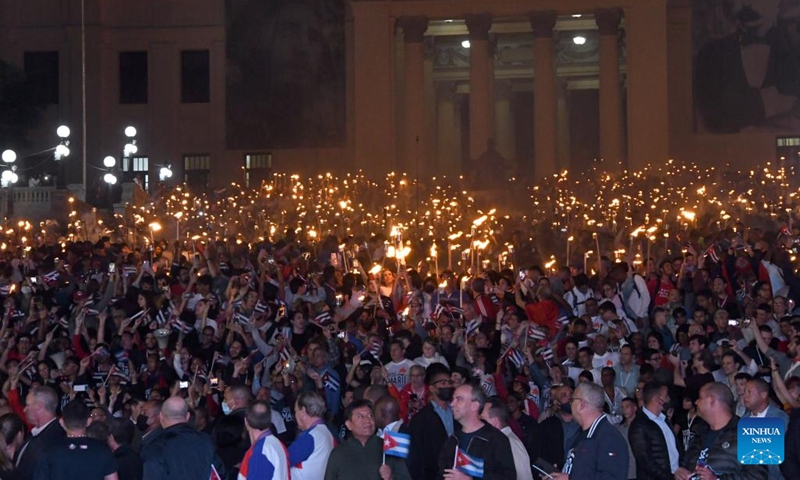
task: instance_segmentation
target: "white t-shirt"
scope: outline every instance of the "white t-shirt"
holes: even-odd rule
[[[388,381],[394,385],[399,390],[403,388],[409,380],[409,375],[411,367],[416,363],[408,359],[404,359],[398,363],[393,361],[386,364],[385,368],[388,374]]]
[[[605,367],[613,367],[619,364],[619,353],[607,351],[604,355],[601,356],[595,353],[592,360],[592,367],[599,370]]]

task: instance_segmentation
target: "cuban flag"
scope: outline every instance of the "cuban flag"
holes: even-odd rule
[[[115,351],[114,356],[115,358],[118,363],[127,364],[129,360],[129,356],[126,350],[122,349]]]
[[[471,321],[466,325],[466,336],[468,337],[477,332],[481,325],[481,321],[480,319],[476,319]]]
[[[332,391],[338,391],[340,387],[338,380],[333,376],[326,372],[323,378],[325,388],[326,388]]]
[[[448,314],[452,317],[459,316],[463,316],[465,312],[462,308],[457,307],[453,305],[449,305],[446,307]]]
[[[43,276],[44,281],[49,285],[53,284],[57,282],[59,277],[59,272],[55,270],[48,273]]]
[[[506,352],[504,356],[512,363],[518,368],[522,368],[525,363],[525,358],[516,348],[510,347]]]
[[[285,346],[281,346],[279,351],[278,354],[279,362],[283,364],[289,361],[291,357],[291,355],[289,351]]]
[[[474,478],[483,478],[484,474],[484,460],[469,455],[456,446],[455,468],[465,474],[473,477]]]
[[[238,313],[235,313],[234,317],[237,322],[241,324],[249,324],[250,322],[250,318],[245,315],[245,314],[237,312]]]
[[[124,265],[122,271],[123,269],[123,275],[124,277],[135,276],[138,272],[136,267],[131,265]]]
[[[432,319],[437,319],[442,315],[445,313],[445,308],[442,304],[437,304],[432,313],[431,316]]]
[[[0,296],[9,296],[10,286],[7,284],[3,285],[0,285]]]
[[[403,458],[407,458],[409,454],[410,444],[410,435],[398,432],[384,431],[383,451],[385,455],[389,455]]]
[[[166,323],[170,316],[171,315],[163,310],[159,310],[157,314],[155,320],[157,325],[160,326],[164,325]]]
[[[193,328],[192,326],[188,325],[180,319],[174,317],[170,320],[170,324],[172,329],[186,334],[190,333]]]
[[[542,340],[546,338],[546,332],[534,324],[529,324],[527,331],[527,338],[534,340]]]
[[[382,351],[382,346],[380,342],[378,341],[373,341],[370,347],[369,353],[376,359],[379,359]]]
[[[322,327],[328,326],[333,323],[333,321],[330,312],[326,310],[321,313],[314,318],[314,323]]]
[[[255,306],[253,311],[259,315],[262,315],[266,313],[268,306],[266,303],[262,303],[260,299]]]
[[[552,349],[548,347],[538,349],[537,353],[545,360],[545,362],[549,364],[553,359],[554,355]]]

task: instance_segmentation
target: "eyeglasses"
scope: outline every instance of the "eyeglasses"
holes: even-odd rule
[[[443,379],[433,382],[434,385],[438,385],[443,383],[447,385],[452,385],[454,384],[452,380],[450,379]]]
[[[574,397],[570,400],[570,404],[576,401],[576,400],[580,401],[584,401],[585,400],[579,397]]]

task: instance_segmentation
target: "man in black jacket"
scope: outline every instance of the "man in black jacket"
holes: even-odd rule
[[[632,451],[636,459],[636,480],[673,480],[673,473],[678,469],[679,457],[676,439],[663,413],[664,405],[669,401],[668,390],[667,386],[657,382],[646,383],[643,392],[644,407],[638,412],[629,429],[628,436]]]
[[[580,428],[572,414],[572,388],[566,385],[562,385],[553,389],[551,393],[555,413],[540,423],[535,435],[535,450],[541,458],[559,469],[563,467],[567,452],[580,432]]]
[[[737,431],[738,417],[732,413],[735,403],[732,392],[727,385],[717,382],[705,384],[701,389],[697,405],[698,415],[706,421],[708,425],[698,429],[697,434],[681,462],[681,466],[675,473],[675,480],[729,478],[755,480],[766,480],[769,476],[765,465],[744,465],[739,462],[737,451],[738,442]]]
[[[457,450],[483,462],[482,475],[483,480],[507,480],[517,478],[514,460],[509,440],[502,432],[482,421],[480,415],[486,402],[486,396],[480,387],[470,384],[466,384],[456,389],[452,403],[454,417],[462,427],[460,432],[450,436],[442,447],[439,456],[439,478],[446,480],[466,480],[474,478],[460,469],[454,467]]]
[[[211,469],[215,459],[215,447],[208,436],[195,431],[192,427],[188,425],[189,415],[188,406],[185,400],[179,397],[171,397],[163,403],[160,414],[162,430],[148,443],[143,447],[141,456],[144,462],[144,478],[151,480],[189,480],[206,479],[210,477]]]
[[[33,425],[32,436],[22,447],[16,459],[17,478],[26,479],[32,478],[37,463],[45,449],[66,437],[66,433],[60,424],[56,415],[56,411],[59,399],[55,391],[48,387],[39,386],[33,388],[26,397],[25,413],[29,423]]]
[[[409,424],[408,431],[411,437],[409,455],[406,461],[410,475],[416,480],[436,480],[438,472],[438,456],[442,445],[448,437],[459,430],[460,426],[455,422],[450,404],[455,390],[448,370],[443,364],[435,363],[426,368],[426,380],[431,397],[430,403],[413,416]]]

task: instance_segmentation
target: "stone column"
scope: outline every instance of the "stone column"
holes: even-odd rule
[[[561,170],[570,168],[571,149],[570,146],[570,128],[569,101],[570,93],[568,87],[568,83],[566,79],[559,79],[557,83],[558,93],[557,107],[558,135],[558,156],[559,160],[558,165]]]
[[[470,86],[469,90],[470,124],[470,145],[469,158],[475,160],[486,150],[488,140],[494,132],[494,109],[493,100],[491,96],[493,76],[493,64],[489,64],[491,56],[490,55],[488,33],[492,23],[492,17],[487,14],[465,15],[465,21],[469,30],[470,38]]]
[[[625,8],[627,57],[628,160],[628,168],[638,170],[649,164],[657,164],[670,158],[669,145],[669,102],[667,48],[667,2],[637,2]]]
[[[437,100],[437,156],[438,162],[437,175],[445,175],[449,178],[457,177],[461,172],[460,166],[461,162],[459,145],[460,139],[457,135],[457,124],[459,120],[457,116],[455,82],[448,81],[444,82],[437,82],[436,86]]]
[[[507,160],[512,161],[516,159],[515,136],[513,117],[511,107],[511,103],[513,95],[513,83],[509,80],[495,81],[495,132],[496,148]]]
[[[622,101],[619,65],[619,27],[622,13],[620,9],[600,9],[595,11],[595,19],[598,26],[600,37],[599,53],[600,57],[599,76],[600,148],[600,156],[605,162],[604,167],[612,172],[620,171],[624,159],[622,113]]]
[[[553,33],[556,21],[556,13],[552,11],[531,13],[530,18],[534,36],[534,174],[536,178],[540,178],[551,175],[557,171],[558,151],[556,70],[555,66]]]
[[[367,176],[378,177],[394,169],[396,146],[393,68],[394,58],[393,51],[394,23],[391,18],[391,5],[387,2],[351,2],[353,17],[353,105],[354,167],[362,169]]]
[[[403,140],[405,146],[404,153],[404,158],[399,170],[405,172],[416,172],[417,167],[421,168],[428,163],[424,157],[426,149],[425,125],[424,90],[424,74],[423,61],[424,57],[423,40],[424,33],[427,29],[428,21],[426,17],[415,16],[413,17],[401,17],[398,23],[403,28],[405,49],[405,62],[404,79],[405,95],[403,105],[405,113],[404,117]]]

